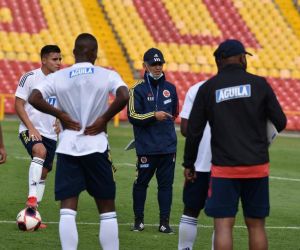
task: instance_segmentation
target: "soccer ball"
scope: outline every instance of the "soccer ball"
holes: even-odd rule
[[[23,231],[34,231],[38,229],[41,223],[41,218],[40,214],[37,210],[28,207],[20,211],[17,216],[16,221],[19,229]]]

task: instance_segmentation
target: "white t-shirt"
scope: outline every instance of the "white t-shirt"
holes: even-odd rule
[[[39,132],[43,136],[53,140],[57,140],[57,136],[54,130],[53,126],[55,122],[56,118],[50,115],[40,112],[27,102],[29,96],[34,88],[42,81],[46,79],[46,77],[40,68],[29,72],[23,75],[20,80],[16,91],[15,96],[20,98],[26,101],[24,108],[30,120],[34,126]],[[46,99],[52,105],[57,106],[56,101],[56,96],[51,96]],[[19,133],[28,129],[22,121],[19,127]]]
[[[199,172],[210,172],[211,166],[211,158],[212,158],[210,141],[211,139],[210,125],[207,123],[204,131],[202,139],[199,145],[197,157],[195,164],[195,170]],[[203,81],[191,86],[186,95],[180,116],[182,118],[188,119],[193,106],[194,101],[199,88],[205,81]]]
[[[38,85],[36,89],[40,90],[44,98],[55,95],[58,101],[60,109],[69,114],[71,118],[81,124],[81,131],[63,130],[59,135],[59,143],[56,152],[74,156],[81,156],[97,152],[104,153],[108,146],[107,134],[103,132],[94,136],[83,135],[85,128],[90,125],[99,117],[105,113],[109,106],[109,94],[115,95],[118,88],[122,86],[127,86],[116,72],[84,62],[75,64],[72,66],[56,72],[48,76],[45,81]]]

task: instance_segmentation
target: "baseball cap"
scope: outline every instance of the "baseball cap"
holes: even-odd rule
[[[150,65],[154,63],[165,63],[165,61],[163,55],[161,51],[155,48],[150,48],[150,49],[146,51],[143,57],[143,61],[149,64]]]
[[[252,56],[252,54],[246,51],[244,46],[240,41],[233,39],[228,39],[224,41],[223,41],[215,51],[213,55],[214,55],[216,59],[226,58],[237,55],[242,54],[247,54]]]

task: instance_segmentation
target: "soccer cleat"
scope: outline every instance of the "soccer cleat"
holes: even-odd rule
[[[47,225],[42,223],[41,223],[39,227],[39,229],[43,229],[47,228]]]
[[[29,197],[28,198],[26,204],[27,207],[30,207],[36,209],[37,207],[37,198],[33,196]]]
[[[168,221],[165,221],[161,222],[158,230],[159,232],[169,234],[174,234],[174,231],[173,230],[169,225]]]
[[[143,231],[144,229],[144,224],[143,219],[139,218],[136,218],[135,221],[134,225],[131,231],[136,231],[134,232]]]

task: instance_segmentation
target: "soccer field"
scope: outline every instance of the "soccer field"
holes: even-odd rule
[[[34,232],[22,232],[18,230],[15,221],[17,213],[24,208],[27,195],[28,166],[30,159],[17,136],[18,122],[9,120],[2,122],[5,143],[8,154],[7,163],[0,166],[0,249],[44,249],[60,249],[58,230],[59,212],[59,203],[54,201],[54,175],[55,169],[49,174],[44,199],[39,208],[43,221],[48,224],[48,228]],[[158,232],[158,208],[156,194],[157,189],[155,177],[151,182],[148,192],[145,214],[145,230],[141,232],[131,232],[130,229],[133,222],[131,191],[133,181],[135,177],[135,154],[133,150],[125,152],[123,149],[132,137],[132,130],[130,125],[126,123],[117,128],[109,126],[109,139],[112,150],[112,155],[114,163],[118,169],[116,173],[117,187],[117,197],[116,202],[119,226],[120,250],[160,249],[171,250],[177,249],[178,233],[178,225],[183,206],[181,198],[183,182],[182,167],[181,168],[184,139],[178,132],[178,149],[171,218],[170,221],[176,231],[176,235],[165,235]],[[300,138],[278,137],[270,149],[271,167],[270,188],[271,204],[271,214],[267,221],[267,230],[269,241],[269,249],[276,250],[300,250]],[[85,191],[80,197],[77,219],[79,235],[79,245],[78,249],[85,250],[99,249],[98,235],[99,227],[99,216],[93,200]],[[211,249],[212,220],[201,213],[197,239],[194,249]],[[239,250],[248,249],[247,242],[247,232],[244,226],[240,210],[238,214],[234,231],[234,249]]]

